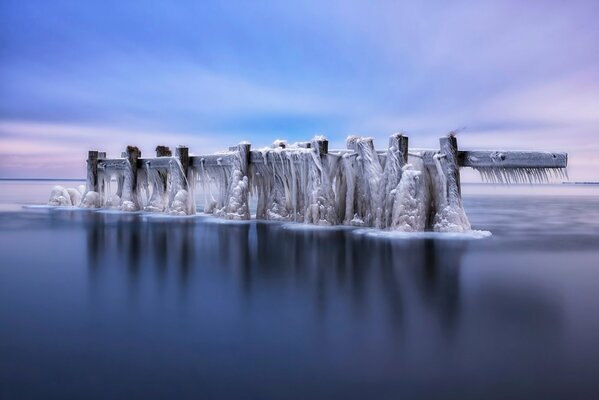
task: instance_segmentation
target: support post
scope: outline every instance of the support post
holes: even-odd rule
[[[321,136],[322,137],[317,137],[312,140],[312,147],[314,147],[317,153],[321,156],[327,155],[328,153],[328,140],[325,138]]]
[[[172,152],[168,146],[164,146],[160,145],[156,147],[156,157],[170,157],[172,156]]]
[[[400,167],[402,167],[407,163],[408,159],[408,137],[403,135],[402,133],[396,133],[391,135],[389,139],[389,149],[395,149],[398,158],[400,163]]]
[[[129,199],[122,199],[124,200],[128,200],[134,203],[135,207],[139,209],[139,203],[137,195],[138,167],[138,160],[141,156],[141,151],[137,147],[133,146],[127,146],[125,154],[129,162],[131,170],[131,176],[125,178],[123,184],[128,186],[128,188],[131,198]],[[125,190],[123,188],[123,195],[125,194]]]
[[[88,151],[87,170],[87,174],[86,191],[93,191],[98,192],[98,161],[99,151]]]
[[[237,148],[239,152],[241,160],[241,166],[242,170],[241,171],[243,175],[243,176],[247,176],[249,180],[249,169],[250,155],[251,145],[250,143],[242,142],[237,145]]]
[[[444,159],[442,161],[447,182],[447,198],[449,202],[453,201],[456,195],[461,200],[461,193],[460,174],[458,160],[458,149],[457,140],[454,135],[451,134],[446,137],[440,138],[440,152],[445,155]]]
[[[179,159],[186,181],[188,177],[189,164],[190,166],[189,152],[188,147],[182,146],[177,146],[175,150],[175,156]]]

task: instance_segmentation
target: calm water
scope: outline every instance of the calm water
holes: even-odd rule
[[[475,240],[374,238],[351,230],[295,229],[293,225],[258,223],[226,224],[210,218],[158,218],[145,215],[23,208],[17,204],[46,202],[52,182],[0,182],[0,399],[44,398],[127,399],[175,398],[298,399],[328,398],[357,399],[437,398],[571,398],[591,399],[599,397],[599,193],[598,187],[537,189],[464,187],[466,208],[474,228],[492,231],[493,237]]]

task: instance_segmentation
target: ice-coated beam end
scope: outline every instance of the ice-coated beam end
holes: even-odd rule
[[[459,165],[463,167],[482,168],[567,168],[568,155],[564,152],[515,151],[512,151],[493,150],[491,151],[459,151]]]

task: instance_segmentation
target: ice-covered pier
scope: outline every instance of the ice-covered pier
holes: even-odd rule
[[[390,137],[387,149],[376,151],[372,137],[348,136],[346,149],[331,150],[325,137],[315,137],[310,141],[291,144],[278,140],[270,147],[252,151],[250,143],[241,143],[225,151],[210,155],[190,155],[187,147],[176,147],[174,155],[168,147],[158,145],[155,157],[143,158],[138,148],[129,145],[119,158],[108,158],[104,152],[89,151],[87,165],[87,183],[81,201],[71,200],[71,204],[92,208],[107,207],[130,211],[142,210],[180,215],[187,215],[196,213],[196,189],[200,187],[204,201],[204,212],[228,219],[250,219],[250,199],[256,199],[256,219],[282,220],[329,225],[341,224],[407,231],[465,231],[471,228],[462,205],[460,182],[460,167],[470,167],[479,171],[484,179],[498,183],[521,182],[537,183],[548,181],[551,176],[564,177],[568,154],[550,152],[459,150],[455,135],[440,138],[438,150],[408,149],[408,136],[396,133]]]

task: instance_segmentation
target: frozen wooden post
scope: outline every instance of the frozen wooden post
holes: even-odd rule
[[[172,156],[172,152],[169,147],[160,145],[156,147],[156,157],[168,157]]]
[[[98,187],[96,191],[103,197],[105,192],[105,184],[104,180],[100,181],[98,179]],[[106,153],[107,152],[98,152],[98,159],[100,160],[104,160],[107,158]]]
[[[404,166],[407,162],[408,158],[408,137],[403,135],[402,133],[397,133],[390,136],[389,141],[389,148],[393,150],[396,154],[399,160],[400,168]]]
[[[328,153],[328,140],[322,137],[319,137],[314,139],[312,143],[315,150],[321,157],[327,155]]]
[[[461,195],[460,174],[458,160],[458,147],[456,138],[452,133],[446,137],[440,138],[440,154],[444,157],[440,160],[443,167],[443,171],[445,175],[447,195],[447,199],[449,203],[453,203],[456,201],[461,201]]]
[[[244,188],[241,192],[241,199],[243,219],[250,219],[251,217],[249,210],[249,200],[250,196],[249,179],[249,168],[250,156],[251,144],[246,142],[242,142],[237,145],[237,148],[239,153],[240,165],[241,179],[246,180],[247,184],[241,186]]]
[[[93,150],[88,152],[87,169],[87,174],[86,191],[93,191],[98,192],[98,158],[99,152]]]
[[[239,152],[241,161],[241,171],[243,176],[248,176],[248,180],[249,178],[249,169],[250,155],[251,145],[250,143],[242,142],[237,145],[237,148]]]
[[[182,146],[177,146],[175,150],[175,155],[177,159],[178,159],[181,165],[182,172],[185,178],[185,182],[187,182],[190,163],[189,155],[189,151],[188,147]],[[186,183],[185,186],[187,186]]]
[[[126,159],[127,159],[130,167],[130,177],[128,173],[123,180],[123,186],[127,186],[127,192],[130,193],[131,198],[125,199],[133,202],[138,209],[139,207],[137,196],[137,181],[138,176],[137,172],[138,168],[138,160],[141,156],[141,152],[137,147],[133,146],[128,146],[124,154]],[[124,187],[122,192],[125,193]]]

